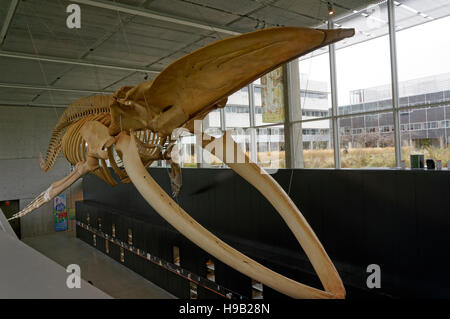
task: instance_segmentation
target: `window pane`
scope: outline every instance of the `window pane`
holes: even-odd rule
[[[284,128],[282,125],[275,126],[262,128],[256,128],[257,154],[257,161],[259,165],[265,168],[285,168]]]
[[[248,128],[234,128],[232,132],[232,136],[233,140],[237,143],[241,150],[247,154],[250,158],[250,129]]]
[[[201,164],[205,167],[213,167],[217,168],[226,167],[223,163],[219,158],[214,155],[213,155],[208,151],[204,149],[202,151],[202,156],[203,164]],[[223,133],[220,127],[210,127],[203,130],[205,131],[203,132],[215,138],[219,138],[223,136]]]
[[[318,118],[331,116],[330,75],[329,60],[328,47],[325,47],[304,58],[299,61],[300,81],[300,96],[301,114],[294,115],[293,121],[294,120]]]
[[[356,35],[349,40],[336,43],[336,64],[338,95],[338,114],[350,114],[369,111],[388,109],[392,107],[391,94],[390,55],[388,32],[388,20],[386,6],[386,2],[370,7],[370,8],[352,15],[338,22],[337,27],[350,28],[355,28]]]
[[[196,140],[195,135],[186,132],[180,137],[179,142],[179,151],[180,161],[182,161],[182,167],[195,167],[197,166],[195,146],[196,144]]]
[[[228,100],[227,104],[225,108],[225,122],[226,128],[243,127],[250,127],[249,111],[248,87],[245,87],[230,96]]]
[[[315,121],[302,123],[302,130],[301,132],[302,136],[303,158],[305,168],[334,168],[334,151],[332,145],[332,124],[331,120],[321,120],[319,121]]]
[[[400,106],[422,105],[427,104],[433,104],[445,101],[450,101],[450,61],[448,57],[450,50],[450,38],[446,36],[442,37],[442,30],[450,30],[450,17],[435,19],[430,15],[426,18],[404,8],[406,4],[415,11],[419,6],[418,1],[403,1],[404,5],[396,7],[396,12],[401,16],[400,20],[405,19],[408,17],[421,20],[422,24],[403,30],[397,31],[397,46]],[[450,1],[447,1],[449,8],[450,6]]]
[[[402,0],[396,8],[398,69],[399,81],[400,107],[439,104],[435,107],[405,110],[400,111],[402,155],[402,159],[406,161],[408,167],[410,167],[410,154],[424,154],[426,159],[441,160],[444,168],[450,159],[449,135],[450,125],[450,62],[448,57],[450,50],[450,38],[442,35],[442,30],[450,30],[450,16],[445,17],[450,8],[450,1],[422,1]]]
[[[446,167],[450,157],[450,149],[449,145],[450,133],[450,105],[447,106],[437,107],[417,109],[402,111],[400,116],[401,128],[402,159],[406,161],[407,167],[410,167],[410,154],[424,154],[426,159],[442,160],[442,167]]]
[[[341,155],[341,164],[342,168],[386,167],[395,167],[395,153],[394,140],[393,117],[392,112],[371,115],[359,116],[339,119],[339,123],[341,143],[340,147]]]
[[[213,128],[219,128],[221,127],[220,118],[220,109],[216,109],[208,114],[204,119],[202,124],[204,128],[212,127]]]
[[[255,126],[264,125],[262,117],[263,110],[262,107],[262,102],[261,93],[262,89],[261,85],[254,85],[254,96],[255,116]]]

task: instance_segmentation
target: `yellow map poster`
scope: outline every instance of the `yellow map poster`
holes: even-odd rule
[[[284,106],[283,75],[283,71],[282,67],[281,67],[267,74],[261,78],[261,84],[262,88],[261,90],[262,112],[262,119],[264,123],[276,123],[284,121]]]

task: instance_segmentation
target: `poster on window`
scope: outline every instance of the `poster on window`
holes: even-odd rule
[[[55,231],[62,231],[67,230],[67,218],[68,218],[66,202],[66,196],[64,195],[59,195],[54,198],[54,209],[55,227]]]
[[[261,78],[261,87],[262,121],[265,123],[278,123],[284,121],[284,106],[283,83],[283,70],[281,67],[267,74]]]

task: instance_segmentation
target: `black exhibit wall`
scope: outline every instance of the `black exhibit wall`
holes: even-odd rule
[[[396,297],[450,297],[450,193],[450,172],[418,170],[345,170],[283,169],[272,175],[287,192],[306,218],[335,264],[345,284],[348,298]],[[303,251],[280,216],[257,190],[229,169],[188,169],[182,169],[183,185],[177,200],[180,206],[201,224],[229,244],[261,263],[295,280],[321,288],[320,283]],[[92,174],[83,179],[84,200],[77,203],[77,220],[85,223],[88,215],[93,228],[98,228],[97,221],[100,216],[102,230],[110,235],[114,223],[117,237],[125,243],[128,239],[128,230],[132,228],[132,245],[173,263],[173,246],[179,247],[180,267],[202,277],[207,278],[206,260],[211,259],[214,263],[216,283],[247,298],[252,297],[252,283],[250,279],[215,259],[193,244],[161,218],[143,199],[132,184],[121,184],[112,188]],[[180,298],[189,298],[190,281],[125,250],[123,264]],[[367,267],[372,264],[380,265],[381,272],[381,288],[368,289],[366,282],[368,277]],[[168,170],[163,168],[150,168],[149,173],[170,194]],[[199,286],[197,290],[198,298],[217,298],[218,294]],[[92,234],[78,225],[77,236],[93,245]],[[263,298],[287,298],[268,287],[263,287]],[[119,247],[109,244],[109,255],[120,262]],[[105,241],[96,239],[96,247],[105,253]]]

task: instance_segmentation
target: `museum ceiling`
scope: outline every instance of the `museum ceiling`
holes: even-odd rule
[[[74,0],[70,1],[54,0],[1,0],[0,8],[0,105],[65,107],[77,98],[95,94],[110,93],[125,85],[133,85],[156,76],[159,71],[178,58],[216,40],[232,35],[278,25],[295,26],[323,27],[328,15],[328,1],[320,0],[121,0],[114,1],[96,0]],[[337,17],[351,16],[355,10],[362,10],[369,5],[381,1],[345,0],[333,0],[333,8]],[[81,28],[69,29],[66,25],[67,14],[66,9],[71,2],[81,6]],[[425,2],[435,4],[434,10],[440,14],[447,14],[437,0]],[[410,0],[415,5],[422,6],[424,1]],[[450,11],[448,3],[445,8]]]

